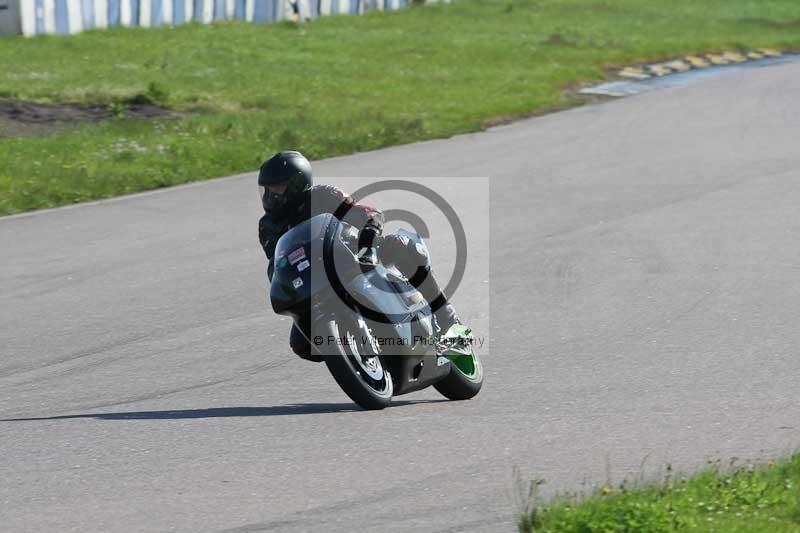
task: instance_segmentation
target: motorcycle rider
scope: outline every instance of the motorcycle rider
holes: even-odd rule
[[[455,310],[442,292],[431,271],[425,250],[407,237],[393,234],[382,236],[384,219],[382,212],[368,205],[356,204],[352,198],[338,188],[327,185],[313,185],[312,168],[307,159],[298,151],[281,151],[265,161],[260,168],[258,179],[259,190],[264,214],[259,221],[259,240],[269,262],[267,275],[271,281],[274,269],[274,254],[277,241],[290,228],[320,213],[331,213],[353,225],[360,229],[357,258],[364,263],[377,263],[380,251],[380,261],[387,265],[393,265],[404,275],[429,303],[442,333],[446,332],[451,326],[459,322]],[[320,361],[311,352],[311,345],[297,327],[293,324],[289,342],[293,351],[302,358]]]

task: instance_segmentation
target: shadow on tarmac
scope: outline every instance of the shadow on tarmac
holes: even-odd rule
[[[0,422],[40,421],[53,420],[86,419],[111,420],[161,420],[240,417],[260,417],[294,415],[357,412],[365,411],[352,403],[309,403],[307,404],[292,404],[268,407],[235,407],[177,410],[117,412],[113,413],[100,413],[39,417],[3,419]],[[390,407],[419,404],[445,402],[449,400],[433,400],[397,401],[392,403]]]

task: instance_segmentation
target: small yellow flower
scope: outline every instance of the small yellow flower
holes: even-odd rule
[[[603,486],[605,487],[602,487],[601,492],[602,494],[606,495],[610,494],[614,492],[614,489],[611,488],[607,486]]]

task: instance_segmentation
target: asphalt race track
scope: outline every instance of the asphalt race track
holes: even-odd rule
[[[109,201],[0,219],[0,420],[0,529],[7,531],[513,531],[512,471],[547,478],[546,491],[575,490],[626,477],[661,476],[667,463],[687,471],[714,457],[766,458],[788,453],[800,443],[800,104],[800,63],[735,72],[686,88],[667,89],[504,126],[486,132],[318,162],[320,176],[491,176],[491,306],[462,286],[455,299],[463,316],[491,339],[486,385],[475,401],[447,403],[433,389],[397,399],[397,405],[382,412],[356,411],[324,368],[291,356],[287,344],[288,324],[265,307],[264,259],[255,238],[259,208],[252,174]],[[481,187],[463,187],[468,202],[486,200]]]

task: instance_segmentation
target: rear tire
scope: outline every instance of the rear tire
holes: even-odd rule
[[[336,339],[346,339],[347,343],[339,342],[329,348],[323,358],[329,370],[340,387],[355,403],[367,410],[379,410],[389,406],[393,393],[393,384],[391,376],[384,363],[374,342],[362,340],[371,338],[370,331],[361,317],[348,317],[340,326],[335,319],[327,323],[327,332]]]

